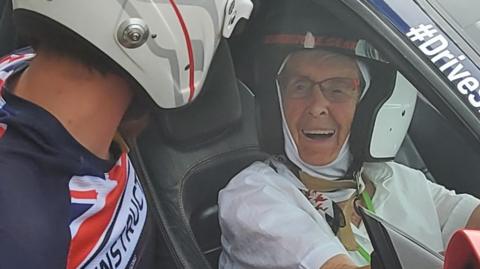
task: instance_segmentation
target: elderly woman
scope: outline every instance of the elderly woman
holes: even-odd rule
[[[479,227],[479,200],[469,195],[459,195],[427,180],[421,172],[392,162],[362,163],[353,186],[350,179],[355,165],[350,148],[351,130],[357,108],[372,84],[368,61],[354,55],[365,42],[346,36],[347,33],[326,28],[325,24],[341,29],[334,20],[312,10],[313,6],[305,9],[321,19],[304,20],[305,13],[293,20],[298,26],[293,30],[277,29],[263,35],[262,39],[265,45],[276,46],[288,51],[275,68],[277,76],[269,78],[276,82],[282,117],[286,158],[273,157],[264,162],[256,162],[235,176],[219,196],[220,218],[223,252],[220,259],[220,268],[307,268],[311,269],[346,268],[370,268],[370,254],[373,249],[364,226],[353,208],[355,197],[365,207],[433,249],[442,252],[454,230],[465,227]]]

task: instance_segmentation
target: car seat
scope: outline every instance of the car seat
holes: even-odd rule
[[[172,260],[163,266],[170,268],[217,268],[219,255],[221,250],[217,200],[218,193],[234,175],[253,162],[267,158],[266,154],[261,152],[257,137],[255,116],[256,112],[255,98],[248,88],[236,79],[229,48],[226,41],[222,41],[214,58],[201,94],[196,101],[185,107],[169,110],[156,110],[150,123],[141,135],[134,141],[130,141],[131,154],[152,201],[152,208],[158,216],[159,228],[164,239],[166,248],[170,254]]]

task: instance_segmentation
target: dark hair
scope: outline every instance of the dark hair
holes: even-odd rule
[[[106,54],[87,40],[73,31],[61,24],[43,15],[27,10],[19,9],[14,11],[14,21],[17,28],[18,35],[21,40],[33,47],[34,50],[43,51],[56,55],[69,58],[84,65],[92,71],[96,71],[103,75],[112,74],[118,75],[124,78],[126,82],[135,94],[132,104],[126,114],[127,118],[134,118],[144,113],[146,108],[153,102],[137,81],[125,70]]]

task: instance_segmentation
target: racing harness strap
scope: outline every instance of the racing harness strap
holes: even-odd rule
[[[341,214],[336,214],[335,218],[344,218],[341,222],[344,226],[340,226],[336,232],[337,236],[346,249],[350,251],[357,251],[369,264],[371,260],[370,254],[359,244],[356,241],[351,226],[352,221],[351,219],[355,209],[355,201],[359,199],[359,194],[351,196],[351,198],[344,202],[344,205],[339,212]],[[358,190],[357,193],[360,192],[357,180],[352,179],[328,180],[311,176],[302,171],[298,171],[298,177],[307,188],[307,189],[322,193],[334,191],[340,189],[344,189],[349,188]],[[361,193],[361,197],[363,200],[364,204],[368,210],[374,212],[372,201],[370,196],[363,186]],[[360,187],[364,183],[359,179]],[[335,232],[335,228],[331,230]]]
[[[297,167],[282,156],[275,156],[275,159],[285,164],[293,173],[298,175],[297,177],[305,185],[307,191],[299,189],[312,204],[318,212],[323,215],[333,232],[348,251],[357,251],[369,264],[371,261],[371,256],[355,239],[351,226],[351,219],[355,209],[355,204],[357,200],[362,199],[365,207],[374,214],[374,210],[371,198],[366,189],[367,189],[360,174],[370,182],[362,172],[362,169],[351,179],[328,180],[323,178],[314,177],[298,169]],[[328,200],[323,197],[323,193],[330,192],[341,189],[356,189],[357,191],[351,198],[344,202],[343,209],[336,203],[330,200],[332,209],[328,212],[320,201]],[[278,168],[269,160],[268,165],[278,174]]]

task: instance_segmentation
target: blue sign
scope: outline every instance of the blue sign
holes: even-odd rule
[[[414,1],[396,0],[366,0],[371,4],[382,14],[411,42],[427,57],[448,80],[455,91],[469,107],[479,115],[480,113],[480,70],[463,52],[455,43]]]

